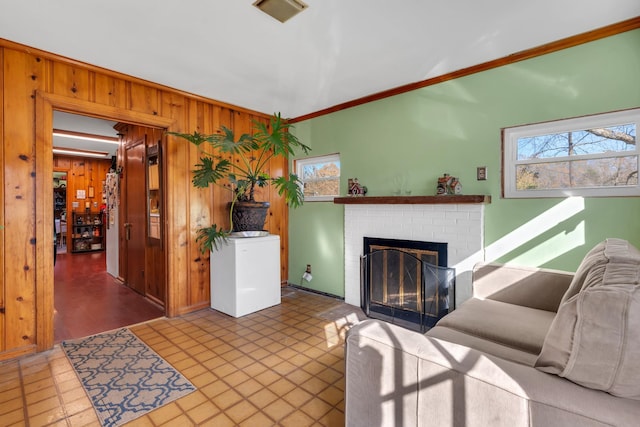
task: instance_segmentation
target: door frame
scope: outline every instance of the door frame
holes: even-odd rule
[[[35,211],[35,236],[36,282],[35,287],[36,329],[35,333],[37,346],[37,351],[46,351],[54,346],[54,295],[53,234],[51,230],[54,215],[49,202],[53,199],[53,188],[51,184],[51,178],[53,171],[53,158],[52,154],[53,144],[53,114],[54,110],[109,120],[174,131],[177,121],[166,117],[128,110],[121,108],[54,94],[42,91],[35,92],[35,189],[40,198],[36,200]],[[168,300],[172,292],[171,283],[164,283]]]

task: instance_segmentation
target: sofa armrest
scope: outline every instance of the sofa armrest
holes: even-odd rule
[[[491,299],[503,302],[556,312],[563,296],[573,279],[574,273],[557,270],[506,265],[495,263],[482,263],[474,266],[472,276],[473,296],[480,299]]]
[[[467,347],[430,337],[376,320],[367,320],[353,327],[348,333],[346,341],[346,379],[345,410],[347,427],[371,426],[535,426],[569,426],[637,425],[640,414],[640,405],[638,401],[615,397],[603,392],[585,388],[557,376],[541,372],[533,368],[488,355]]]

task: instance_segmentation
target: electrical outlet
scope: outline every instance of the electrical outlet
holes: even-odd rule
[[[479,166],[481,167],[477,167],[477,179],[478,181],[487,179],[487,170],[486,166]]]

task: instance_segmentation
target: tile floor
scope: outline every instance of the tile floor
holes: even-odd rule
[[[361,311],[338,300],[288,287],[283,289],[282,304],[238,319],[207,309],[172,319],[162,318],[132,326],[131,330],[188,378],[199,390],[130,422],[131,426],[295,426],[344,426],[344,333],[363,316]],[[0,364],[0,426],[99,426],[98,422],[89,400],[61,349],[57,345],[53,350]]]

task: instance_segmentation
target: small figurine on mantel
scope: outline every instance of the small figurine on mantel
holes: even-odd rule
[[[348,181],[348,192],[350,196],[365,196],[367,192],[368,191],[366,186],[360,185],[357,178],[352,178],[354,179],[349,178]]]
[[[462,186],[458,178],[450,176],[450,175],[445,173],[443,176],[438,178],[437,189],[437,195],[457,195],[462,193]]]

